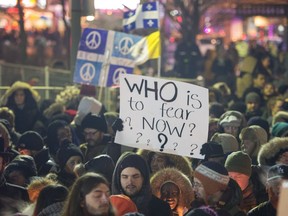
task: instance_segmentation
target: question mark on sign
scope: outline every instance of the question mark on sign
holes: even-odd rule
[[[142,135],[142,133],[138,132],[137,134],[138,136],[136,142],[137,143],[138,143],[140,138]]]
[[[190,154],[191,155],[195,154],[194,153],[193,151],[198,148],[198,145],[196,144],[192,144],[190,145],[192,148]]]
[[[132,130],[131,123],[131,117],[127,117],[125,120],[126,123],[128,120],[129,123],[128,124],[131,130]]]
[[[175,142],[173,143],[174,147],[174,150],[176,150],[176,148],[178,145],[179,144]]]
[[[160,148],[161,153],[164,149],[164,145],[165,146],[168,140],[167,136],[165,134],[161,133],[159,134],[158,135],[158,139],[161,145],[161,143],[163,143]],[[163,139],[164,137],[164,141]]]
[[[149,145],[150,141],[150,139],[148,139],[147,142],[147,147]]]
[[[190,136],[192,136],[192,133],[193,131],[196,127],[195,123],[191,123],[189,124],[189,128],[190,128],[192,124],[192,129],[190,131]]]

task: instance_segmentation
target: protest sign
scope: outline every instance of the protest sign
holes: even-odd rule
[[[115,142],[124,145],[132,147],[196,158],[203,158],[200,152],[202,146],[207,140],[208,135],[209,113],[208,89],[196,85],[175,81],[136,75],[120,74],[120,118],[123,120],[124,130],[116,133]]]

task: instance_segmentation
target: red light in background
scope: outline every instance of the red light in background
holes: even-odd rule
[[[177,22],[182,23],[183,22],[183,18],[181,16],[177,16],[176,18]]]

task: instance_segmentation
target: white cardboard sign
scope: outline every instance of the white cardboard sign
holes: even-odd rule
[[[115,138],[115,142],[127,146],[155,151],[197,158],[204,158],[200,153],[201,146],[207,141],[208,134],[209,114],[208,89],[196,85],[175,81],[149,77],[136,75],[122,74],[120,77],[120,117],[123,121],[124,129],[120,132],[118,131]]]

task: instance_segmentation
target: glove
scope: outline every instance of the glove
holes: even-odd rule
[[[118,118],[113,122],[112,127],[113,130],[116,134],[116,131],[123,131],[123,126],[124,128],[123,124],[123,120],[120,118]]]

